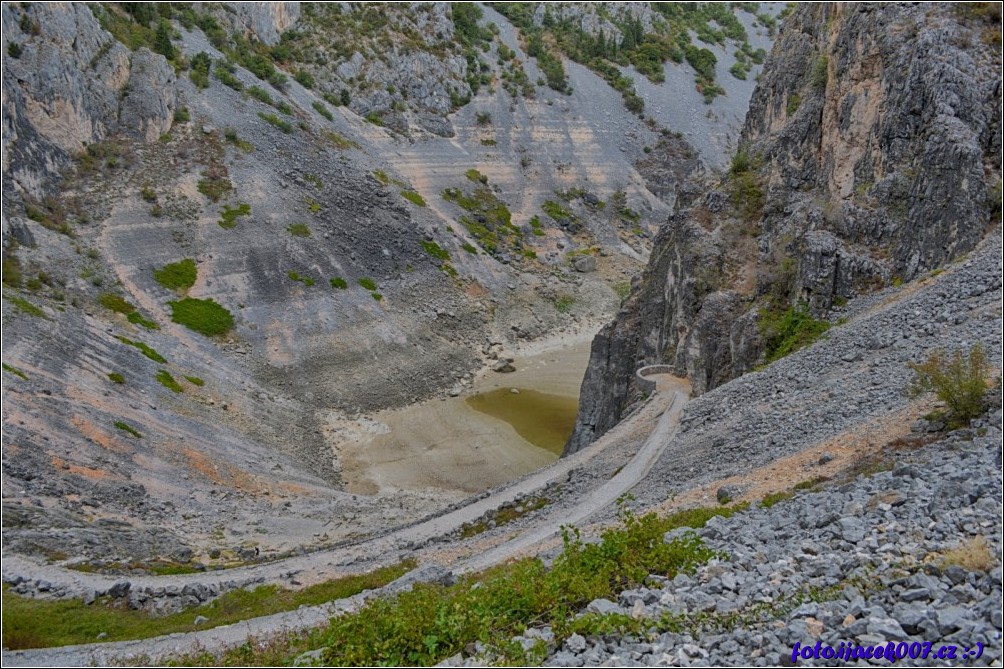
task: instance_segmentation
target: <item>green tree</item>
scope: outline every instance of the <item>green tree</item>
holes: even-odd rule
[[[171,40],[171,32],[169,24],[166,20],[162,20],[158,25],[156,32],[154,44],[154,51],[164,56],[169,60],[173,60],[175,56],[175,48]]]

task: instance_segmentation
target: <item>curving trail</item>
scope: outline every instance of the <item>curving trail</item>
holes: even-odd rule
[[[574,469],[581,467],[603,449],[604,438],[592,447],[561,460],[455,510],[355,545],[293,557],[271,563],[214,572],[167,576],[130,577],[133,589],[201,584],[226,589],[245,583],[287,583],[294,575],[301,583],[317,582],[363,569],[345,569],[348,564],[365,563],[366,571],[375,567],[374,562],[388,561],[387,555],[396,556],[400,547],[424,542],[452,532],[489,511],[559,480],[565,480]],[[647,377],[657,383],[656,392],[640,413],[621,424],[625,426],[661,415],[656,426],[638,452],[614,477],[578,500],[565,500],[561,507],[538,519],[518,536],[487,551],[456,563],[452,569],[460,574],[478,571],[530,552],[533,547],[558,535],[561,525],[578,524],[612,504],[647,475],[678,429],[680,416],[689,398],[689,383],[662,373]],[[201,631],[133,641],[101,643],[21,651],[2,651],[3,666],[71,666],[106,665],[122,658],[144,656],[152,661],[168,656],[239,645],[246,639],[321,625],[335,613],[356,609],[374,592],[346,599]],[[68,586],[81,593],[104,592],[124,578],[78,572],[51,565],[38,564],[20,555],[4,555],[3,576],[6,582],[17,576]],[[421,566],[411,578],[421,578]]]

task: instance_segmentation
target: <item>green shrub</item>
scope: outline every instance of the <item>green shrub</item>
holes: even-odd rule
[[[205,381],[199,377],[193,376],[184,375],[185,379],[194,385],[201,387],[205,385]]]
[[[125,382],[124,376],[121,373],[113,372],[107,374],[108,378],[113,382],[117,384],[124,384]]]
[[[314,101],[311,106],[323,117],[329,121],[335,120],[332,114],[324,104],[323,102],[319,101]]]
[[[470,168],[465,172],[465,176],[471,181],[476,183],[487,184],[488,180],[488,177],[475,168]]]
[[[824,55],[820,55],[814,62],[812,74],[812,86],[819,89],[825,88],[828,80],[828,57]]]
[[[142,438],[142,434],[137,431],[136,429],[124,422],[120,421],[116,421],[114,424],[116,428],[124,431],[138,438]]]
[[[401,195],[406,199],[418,206],[422,207],[426,207],[426,202],[422,196],[418,193],[414,191],[406,190],[402,190]]]
[[[9,255],[4,255],[2,262],[2,284],[16,288],[22,286],[23,276],[23,270],[19,258],[12,253]]]
[[[311,90],[314,87],[315,83],[313,76],[305,70],[299,70],[294,74],[294,79],[304,87]]]
[[[381,294],[377,292],[373,292],[372,291],[371,296],[375,301],[380,302],[383,298],[382,294]]]
[[[358,284],[365,289],[371,291],[377,291],[377,285],[375,281],[371,278],[367,277],[363,277],[358,279]]]
[[[783,312],[767,311],[761,314],[759,327],[765,343],[765,354],[766,362],[771,363],[795,351],[811,344],[831,327],[828,321],[815,319],[804,307],[792,307]]]
[[[244,87],[243,83],[233,74],[236,70],[234,65],[226,61],[220,61],[217,65],[215,72],[217,79],[225,85],[237,91],[243,91]]]
[[[141,351],[143,355],[156,362],[163,364],[167,362],[159,353],[149,346],[144,343],[131,340],[123,336],[118,336],[117,339],[123,343],[136,348]]]
[[[381,169],[378,169],[373,172],[373,176],[380,182],[385,185],[386,185],[390,182],[390,178],[385,171]]]
[[[247,90],[248,95],[255,99],[268,105],[273,107],[274,103],[270,93],[263,88],[256,85],[252,85]]]
[[[338,277],[334,277],[329,280],[329,283],[333,289],[334,288],[343,290],[348,288],[348,283],[344,278]]]
[[[694,534],[667,544],[663,540],[664,533],[678,526],[702,526],[712,515],[729,515],[735,510],[721,508],[688,510],[663,519],[653,514],[637,517],[622,508],[620,526],[602,531],[600,543],[585,544],[576,529],[563,528],[564,549],[548,570],[539,559],[524,559],[496,567],[480,574],[466,576],[453,586],[421,584],[393,598],[375,598],[357,611],[332,619],[327,635],[328,641],[322,659],[325,664],[338,666],[431,665],[462,651],[473,639],[500,650],[530,625],[552,625],[558,646],[570,634],[572,613],[597,598],[615,598],[620,591],[640,585],[650,573],[674,577],[677,573],[689,572],[717,555]]]
[[[471,254],[476,255],[478,254],[478,249],[473,245],[468,242],[464,242],[461,247],[465,251]]]
[[[187,107],[181,106],[175,110],[174,117],[174,122],[179,123],[186,123],[190,121],[190,113]]]
[[[154,279],[161,285],[166,288],[173,290],[186,290],[195,284],[197,277],[197,267],[194,259],[185,259],[174,263],[167,264],[163,268],[154,271]]]
[[[221,172],[215,169],[204,172],[201,179],[197,182],[197,187],[200,192],[214,202],[218,202],[221,198],[233,190],[233,186],[226,174],[225,170]]]
[[[272,113],[259,112],[258,116],[270,124],[278,128],[284,133],[289,134],[293,132],[295,128],[291,123],[279,117]]]
[[[211,299],[185,298],[179,301],[167,302],[172,309],[172,320],[206,336],[221,335],[231,330],[234,325],[233,315],[226,309]]]
[[[236,218],[251,215],[251,208],[249,204],[245,203],[240,203],[235,209],[226,204],[221,214],[221,220],[217,222],[219,226],[225,229],[233,229],[237,224]]]
[[[296,237],[306,238],[311,236],[311,232],[309,226],[304,223],[296,223],[288,226],[287,230],[292,235]]]
[[[984,395],[988,387],[987,379],[991,372],[983,347],[977,343],[970,348],[968,355],[957,349],[950,357],[944,350],[934,350],[924,362],[907,364],[915,374],[908,388],[908,393],[914,397],[929,392],[934,392],[938,399],[946,404],[950,413],[950,423],[957,426],[966,425],[972,419],[982,414],[986,407]]]
[[[556,202],[548,200],[541,205],[541,209],[550,217],[557,222],[563,219],[566,220],[574,220],[575,216],[570,210],[566,209]],[[533,225],[531,221],[531,226]]]
[[[183,392],[183,388],[177,382],[170,373],[162,369],[157,372],[155,379],[170,390],[177,393]]]
[[[21,45],[16,42],[10,42],[8,49],[8,55],[13,58],[17,59],[21,57],[23,51]]]

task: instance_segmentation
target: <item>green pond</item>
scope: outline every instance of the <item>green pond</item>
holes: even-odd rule
[[[573,429],[578,407],[578,398],[545,393],[533,390],[519,389],[519,393],[513,393],[509,387],[471,396],[465,400],[471,408],[504,421],[513,427],[518,434],[529,443],[552,452],[560,456],[564,446]]]

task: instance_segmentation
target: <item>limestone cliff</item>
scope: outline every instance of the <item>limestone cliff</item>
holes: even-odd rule
[[[739,146],[729,172],[669,218],[658,234],[648,267],[616,317],[594,340],[589,368],[582,389],[579,419],[565,453],[578,451],[614,425],[639,395],[632,378],[636,367],[665,362],[690,379],[695,393],[702,393],[763,363],[771,343],[770,324],[786,313],[824,318],[844,301],[875,287],[907,281],[971,250],[989,228],[999,224],[1001,192],[1001,76],[999,51],[1000,15],[986,8],[913,5],[822,4],[800,6],[786,20],[752,97]]]

